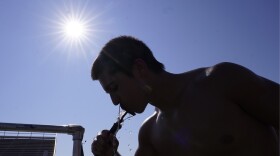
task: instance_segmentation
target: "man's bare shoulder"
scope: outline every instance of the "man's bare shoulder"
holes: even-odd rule
[[[205,82],[211,80],[212,82],[210,83],[213,83],[213,80],[224,79],[225,76],[229,77],[230,75],[232,78],[233,74],[233,71],[238,72],[244,67],[241,66],[233,63],[227,62],[222,62],[211,66],[199,68],[189,71],[182,73],[182,75],[184,78],[185,79],[191,80],[193,82],[198,83]]]
[[[222,62],[217,64],[216,64],[213,66],[206,68],[205,73],[206,76],[209,76],[219,78],[219,77],[224,78],[233,78],[240,77],[241,74],[243,77],[258,76],[253,73],[253,72],[243,66],[234,63],[228,62]]]
[[[222,62],[212,66],[201,68],[191,71],[184,73],[184,75],[192,75],[196,83],[205,82],[212,84],[224,86],[226,82],[228,85],[230,81],[236,82],[239,81],[256,79],[260,79],[261,77],[253,73],[253,72],[246,68],[240,65],[234,63],[228,62]]]
[[[209,76],[224,75],[228,75],[229,72],[234,72],[232,71],[239,72],[243,72],[247,70],[248,71],[250,71],[246,69],[246,68],[240,65],[234,63],[228,62],[220,62],[222,63],[218,63],[211,66],[203,67],[199,68],[183,73],[182,74],[188,77],[192,77],[197,79],[199,80],[203,78],[205,78]]]

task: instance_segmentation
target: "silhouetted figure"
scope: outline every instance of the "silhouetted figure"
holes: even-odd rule
[[[119,105],[125,110],[130,113],[142,113],[148,104],[154,105],[157,109],[150,117],[145,120],[139,132],[139,146],[135,154],[137,156],[206,156],[210,155],[217,156],[278,156],[279,146],[278,133],[279,135],[279,84],[257,75],[244,67],[233,63],[223,62],[210,67],[205,67],[178,74],[168,72],[164,69],[164,65],[156,60],[150,50],[142,41],[129,36],[122,36],[113,39],[106,44],[93,64],[91,73],[93,80],[98,80],[104,89],[110,96],[114,105]],[[94,140],[92,144],[92,151],[94,155],[105,156],[112,156],[117,149],[118,145],[118,141],[115,136],[107,130],[103,130]]]

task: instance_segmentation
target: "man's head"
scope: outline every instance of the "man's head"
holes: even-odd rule
[[[156,60],[151,51],[143,42],[133,37],[129,36],[120,36],[109,41],[103,48],[94,62],[92,68],[91,75],[93,80],[98,80],[100,75],[104,70],[109,70],[110,74],[114,74],[118,72],[122,72],[128,75],[129,76],[133,76],[132,74],[132,70],[133,64],[136,59],[142,59],[147,65],[150,70],[156,73],[161,73],[164,69],[164,65]]]

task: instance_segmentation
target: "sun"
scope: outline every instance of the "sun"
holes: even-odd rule
[[[70,19],[70,20],[66,22],[63,29],[64,29],[64,34],[65,32],[66,37],[68,37],[74,40],[76,39],[80,39],[84,37],[85,37],[86,33],[86,26],[83,22],[78,19]]]
[[[79,1],[70,1],[65,3],[63,8],[60,5],[60,9],[53,11],[55,16],[51,20],[51,25],[53,25],[52,34],[54,37],[53,43],[55,44],[54,50],[67,55],[67,58],[77,58],[81,57],[85,58],[89,57],[91,49],[95,44],[94,42],[96,37],[98,36],[98,31],[96,30],[97,26],[97,17],[93,11],[92,13],[92,9],[87,8],[88,5],[83,3]]]
[[[62,19],[61,26],[61,30],[63,38],[69,42],[73,43],[72,44],[76,42],[85,42],[85,41],[89,35],[90,31],[89,29],[89,25],[86,22],[86,21],[80,18],[73,16],[68,16],[70,17],[65,17],[63,21]]]
[[[75,14],[71,14],[73,15],[64,16],[61,21],[60,24],[60,30],[61,36],[65,42],[72,45],[75,44],[81,44],[85,42],[88,38],[91,30],[89,29],[90,25],[89,24],[86,20]]]
[[[51,46],[50,53],[55,55],[60,54],[59,56],[62,56],[67,59],[71,59],[75,60],[81,58],[87,59],[92,57],[95,53],[95,51],[91,50],[99,46],[98,42],[102,37],[101,32],[102,34],[105,32],[103,24],[103,18],[101,21],[101,17],[105,11],[100,12],[94,8],[87,8],[91,6],[91,1],[80,1],[70,0],[63,3],[55,3],[53,8],[50,12],[50,16],[47,18],[47,22],[44,26],[47,32],[46,36],[48,37],[47,46]]]

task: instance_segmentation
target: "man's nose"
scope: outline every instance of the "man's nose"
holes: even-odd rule
[[[120,104],[119,103],[119,99],[117,95],[111,94],[110,95],[111,99],[113,104],[116,105]]]

